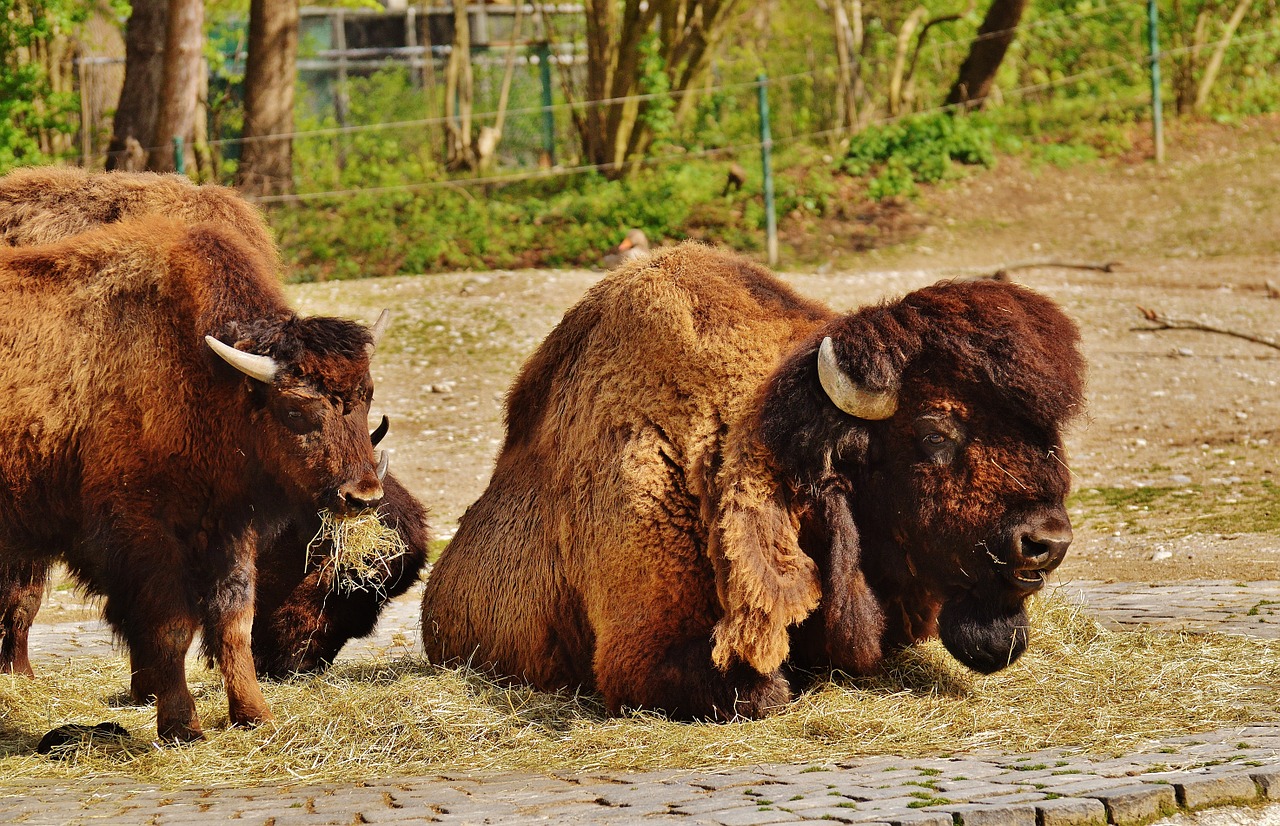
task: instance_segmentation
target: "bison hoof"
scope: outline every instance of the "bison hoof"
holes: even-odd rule
[[[258,709],[237,709],[231,710],[229,717],[232,726],[249,728],[273,721],[273,716],[269,709],[265,708]]]
[[[203,739],[203,731],[198,721],[194,719],[182,722],[162,721],[158,722],[158,735],[160,740],[175,743],[193,742]]]
[[[737,701],[735,709],[735,716],[750,719],[758,719],[781,711],[791,702],[792,694],[789,682],[779,674],[764,676],[758,685]]]

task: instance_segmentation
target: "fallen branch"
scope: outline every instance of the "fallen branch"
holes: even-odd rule
[[[1155,331],[1171,329],[1180,329],[1195,330],[1220,334],[1234,337],[1280,350],[1280,344],[1273,341],[1237,331],[1213,326],[1192,320],[1172,318],[1164,315],[1157,311],[1138,306],[1138,309],[1146,320],[1158,326],[1143,328],[1133,328],[1142,331]]]
[[[1110,273],[1115,271],[1122,265],[1117,261],[1096,263],[1086,262],[1063,262],[1052,261],[1048,262],[1023,262],[1007,265],[999,269],[989,277],[994,280],[1003,281],[1009,280],[1007,273],[1018,270],[1042,268],[1058,268],[1088,270]]]

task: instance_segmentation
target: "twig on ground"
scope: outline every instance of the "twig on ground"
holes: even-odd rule
[[[1220,334],[1234,337],[1280,350],[1280,343],[1246,333],[1213,326],[1195,320],[1172,318],[1162,314],[1158,311],[1139,306],[1138,309],[1145,319],[1158,326],[1142,328],[1133,328],[1140,331],[1155,331],[1173,329],[1195,330]]]
[[[1002,267],[987,277],[993,280],[1002,281],[1008,281],[1010,272],[1018,270],[1042,268],[1058,268],[1088,270],[1110,273],[1116,271],[1121,265],[1119,261],[1099,262],[1069,262],[1049,261],[1047,262],[1021,262],[1007,265]]]

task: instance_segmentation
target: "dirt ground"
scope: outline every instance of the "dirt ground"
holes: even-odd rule
[[[1280,341],[1280,300],[1268,296],[1266,282],[1280,284],[1280,118],[1268,118],[1233,127],[1209,124],[1176,126],[1171,132],[1167,163],[1161,167],[1135,156],[1062,169],[1009,160],[904,206],[892,219],[919,227],[912,239],[889,248],[856,253],[844,248],[832,226],[813,225],[800,258],[827,262],[802,269],[783,261],[780,270],[801,292],[847,310],[946,278],[985,274],[1010,264],[1119,262],[1113,273],[1048,266],[1013,271],[1013,279],[1054,297],[1080,325],[1090,370],[1087,414],[1068,435],[1068,454],[1077,482],[1071,505],[1077,539],[1060,574],[1065,578],[1162,582],[1183,579],[1280,580],[1280,351],[1231,337],[1196,331],[1147,332],[1138,306]],[[393,326],[375,361],[375,413],[391,416],[392,471],[430,507],[439,537],[448,538],[464,510],[485,487],[502,435],[502,401],[515,372],[560,317],[603,272],[538,270],[405,277],[291,286],[288,292],[303,312],[344,315],[371,322],[383,306],[393,309]],[[69,618],[80,611],[80,598],[65,588],[53,592],[43,622]]]

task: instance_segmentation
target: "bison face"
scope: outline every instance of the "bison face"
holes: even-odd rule
[[[258,323],[232,325],[228,337],[234,336],[235,347],[208,336],[209,347],[222,359],[250,378],[249,390],[258,411],[255,420],[255,448],[262,469],[283,488],[290,501],[309,502],[343,516],[377,505],[383,497],[382,481],[387,469],[385,454],[380,462],[375,456],[369,432],[368,415],[374,389],[368,364],[386,319],[385,312],[371,332],[354,323],[328,318],[291,319],[277,324]]]
[[[1084,367],[1075,326],[1050,300],[1015,285],[988,283],[939,284],[832,321],[786,360],[765,387],[760,417],[763,444],[798,501],[821,498],[821,532],[829,548],[816,548],[815,561],[824,567],[822,600],[828,653],[832,662],[845,662],[832,647],[831,639],[858,640],[857,628],[881,611],[883,644],[907,644],[937,634],[956,659],[985,674],[1009,665],[1025,650],[1028,634],[1024,602],[1060,563],[1072,538],[1064,503],[1070,475],[1061,458],[1061,427],[1082,408]]]
[[[990,673],[1016,660],[1026,648],[1028,623],[1023,607],[1026,597],[1043,587],[1049,573],[1060,564],[1073,537],[1063,502],[1070,484],[1056,430],[1018,419],[1015,411],[973,395],[965,399],[920,378],[907,378],[902,389],[902,405],[897,415],[873,429],[865,466],[858,469],[860,483],[855,487],[859,520],[879,553],[865,557],[876,581],[909,583],[926,595],[925,604],[942,605],[936,622],[943,644],[960,661],[979,672]]]

